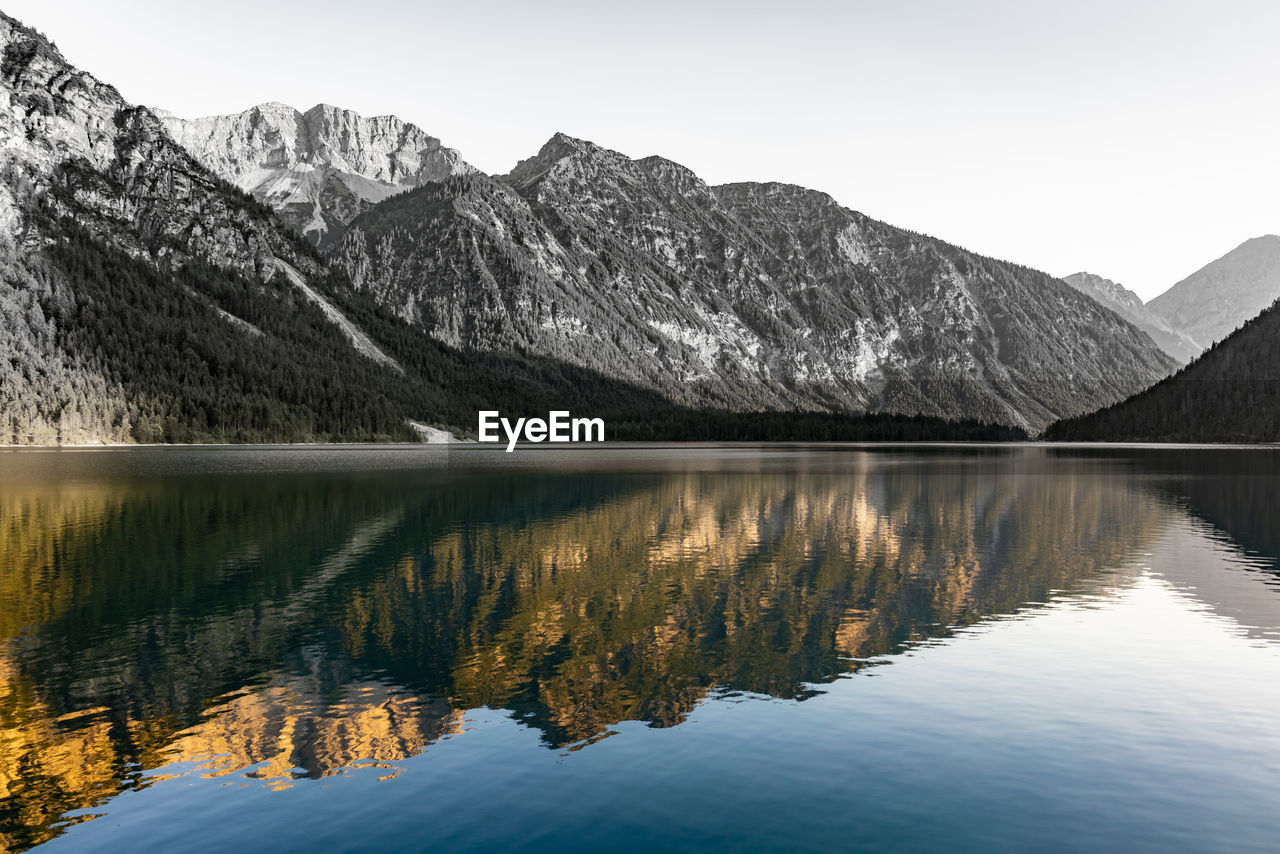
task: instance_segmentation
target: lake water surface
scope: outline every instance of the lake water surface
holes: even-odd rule
[[[0,452],[0,850],[99,851],[833,851],[1269,851],[1280,850],[1280,449],[994,447],[673,447],[499,450],[419,447],[185,448]]]

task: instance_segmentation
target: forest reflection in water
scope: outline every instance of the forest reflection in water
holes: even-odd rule
[[[1277,639],[1276,531],[1265,508],[1278,506],[1275,451],[1074,450],[1025,448],[810,449],[686,448],[496,455],[481,451],[220,449],[4,454],[0,462],[0,816],[7,847],[20,850],[51,838],[119,793],[181,773],[246,776],[271,789],[367,767],[388,778],[432,743],[463,733],[469,709],[504,709],[556,750],[582,750],[628,720],[675,727],[706,698],[735,692],[801,700],[823,692],[823,684],[980,621],[1024,613],[1058,597],[1119,591],[1154,567],[1268,644]],[[1164,560],[1192,552],[1198,561]]]

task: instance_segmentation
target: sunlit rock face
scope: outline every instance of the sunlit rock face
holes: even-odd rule
[[[0,122],[0,143],[6,171],[0,186],[0,228],[20,242],[39,243],[41,237],[28,213],[37,198],[95,233],[141,255],[181,258],[195,255],[248,274],[259,274],[271,256],[294,258],[285,235],[221,183],[170,137],[161,120],[147,108],[128,104],[113,87],[68,64],[49,40],[13,19],[0,14],[0,51],[3,55]]]
[[[685,167],[660,157],[633,158],[559,133],[537,153],[500,178],[475,175],[452,178],[385,201],[357,217],[328,255],[357,287],[440,340],[466,348],[531,351],[589,366],[652,388],[683,403],[743,409],[873,410],[973,418],[1039,429],[1061,414],[1090,410],[1148,386],[1174,366],[1145,335],[1111,311],[1050,276],[883,224],[841,206],[824,193],[784,184],[708,185]]]
[[[380,769],[384,778],[398,772],[395,763],[418,754],[437,739],[460,732],[464,712],[451,708],[443,698],[419,698],[383,681],[363,680],[337,686],[327,685],[319,673],[306,676],[280,676],[267,687],[240,692],[208,711],[206,721],[179,733],[165,756],[172,763],[197,763],[205,774],[220,775],[248,771],[249,776],[275,789],[288,788],[297,778],[317,778],[369,767]]]
[[[338,240],[350,220],[375,203],[421,184],[475,171],[457,153],[417,127],[392,116],[364,117],[352,111],[320,103],[304,112],[283,104],[266,103],[236,114],[186,120],[165,112],[161,118],[173,137],[207,167],[276,210],[288,226],[323,246]]]

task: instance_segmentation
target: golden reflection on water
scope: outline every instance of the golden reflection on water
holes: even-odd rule
[[[305,676],[278,675],[269,685],[241,691],[207,710],[207,721],[180,732],[166,752],[175,763],[195,763],[205,776],[217,777],[240,771],[276,790],[290,787],[295,779],[327,777],[346,770],[370,767],[385,769],[387,779],[400,771],[393,763],[418,754],[432,742],[461,731],[462,713],[440,698],[419,698],[381,680],[359,680],[342,686],[340,700],[331,698],[317,674]]]
[[[1007,615],[1098,578],[1113,590],[1179,511],[1141,481],[1091,464],[1060,461],[1038,474],[989,460],[945,466],[874,461],[769,471],[463,475],[426,482],[412,473],[276,478],[229,476],[78,481],[11,479],[0,489],[0,796],[6,848],[18,851],[56,835],[60,817],[155,780],[154,770],[186,766],[205,775],[243,774],[273,789],[368,766],[382,777],[442,738],[462,732],[465,711],[484,706],[510,710],[555,748],[587,746],[624,720],[676,726],[710,693],[722,688],[797,699],[874,658],[989,617]]]

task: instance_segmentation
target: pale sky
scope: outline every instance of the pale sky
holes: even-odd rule
[[[1116,279],[1148,299],[1249,238],[1280,229],[1280,2],[981,1],[786,2],[538,2],[531,0],[224,2],[61,0],[2,0],[0,8],[51,36],[71,62],[118,87],[126,99],[190,116],[235,112],[272,99],[304,109],[323,101],[370,115],[393,113],[437,136],[483,171],[503,174],[559,130],[638,157],[657,153],[688,166],[710,183],[772,179],[816,188],[873,217],[1061,276],[1082,269]]]

